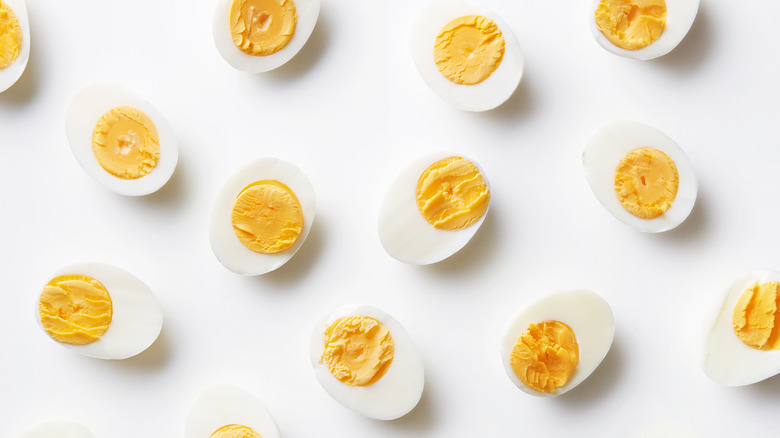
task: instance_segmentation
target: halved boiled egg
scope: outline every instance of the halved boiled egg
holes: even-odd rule
[[[60,420],[57,420],[44,423],[22,434],[20,438],[94,438],[94,435],[84,426],[78,423]]]
[[[124,359],[138,354],[147,349],[157,338],[162,328],[163,316],[161,307],[151,289],[133,274],[111,265],[96,263],[80,263],[61,267],[50,277],[39,295],[36,310],[38,324],[48,336],[59,344],[86,356],[104,359]]]
[[[20,77],[24,71],[28,62],[30,47],[30,29],[25,0],[0,0],[0,92],[4,91],[14,84]]]
[[[272,415],[258,399],[241,388],[225,385],[207,388],[198,397],[190,409],[186,422],[185,438],[280,438],[280,434]]]

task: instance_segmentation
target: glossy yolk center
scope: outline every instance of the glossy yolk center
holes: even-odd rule
[[[23,37],[19,21],[13,11],[7,4],[0,0],[0,69],[7,67],[17,59],[21,49]]]
[[[150,173],[156,166],[160,156],[160,143],[157,130],[151,119],[143,112],[133,107],[127,106],[120,106],[111,109],[101,116],[94,129],[92,139],[93,152],[97,161],[104,170],[121,179],[138,179]]]
[[[210,436],[210,438],[262,438],[262,436],[253,429],[244,425],[231,424],[222,427],[213,432]]]
[[[300,203],[293,191],[281,182],[273,180],[261,180],[253,183],[243,189],[238,195],[233,207],[231,217],[234,232],[243,245],[255,252],[266,254],[278,253],[291,247],[297,240],[303,228],[303,215]]]
[[[434,60],[440,72],[448,79],[457,84],[471,85],[480,83],[490,77],[500,65],[504,55],[505,43],[502,33],[496,24],[487,17],[476,15],[469,15],[454,19],[442,28],[436,38],[434,48]]]
[[[286,46],[294,34],[297,18],[295,5],[293,0],[233,0],[229,14],[230,30],[233,41],[238,48],[243,52],[253,56],[266,56],[277,52]]]
[[[753,285],[742,293],[733,310],[733,327],[738,337],[746,344],[756,349],[763,350],[780,350],[780,309],[780,283],[772,282]]]
[[[595,12],[596,24],[604,36],[614,45],[627,50],[637,50],[645,47],[656,41],[664,31],[667,15],[666,0],[601,0]]]
[[[39,307],[40,319],[43,327],[50,336],[59,342],[76,345],[85,345],[96,341],[107,331],[112,319],[112,302],[108,292],[101,282],[91,277],[80,275],[66,275],[55,277],[45,286],[39,298]]]
[[[540,392],[551,393],[567,383],[569,379],[574,372],[579,359],[579,347],[573,330],[567,325],[559,321],[544,321],[539,323],[531,323],[528,328],[517,340],[512,350],[510,358],[510,364],[517,378],[530,388]]]
[[[478,168],[471,162],[461,157],[450,157],[431,164],[419,177],[416,192],[416,199],[418,208],[424,219],[438,229],[447,230],[456,230],[465,228],[477,222],[486,212],[489,202],[490,195],[487,185]]]
[[[365,316],[349,316],[337,320],[329,326],[324,335],[324,350],[319,362],[325,364],[336,379],[351,386],[363,386],[370,385],[378,381],[388,371],[394,356],[394,343],[391,335],[385,325],[373,318]]]
[[[616,170],[614,184],[617,197],[622,206],[635,216],[646,219],[655,218],[665,213],[671,206],[676,196],[679,185],[679,175],[674,161],[662,151],[651,148],[638,148],[628,153],[620,162]]]

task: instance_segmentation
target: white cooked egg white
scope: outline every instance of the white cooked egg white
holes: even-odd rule
[[[321,0],[285,0],[294,4],[296,19],[293,34],[284,47],[274,53],[261,56],[252,55],[243,51],[235,44],[231,33],[230,18],[230,11],[233,3],[241,0],[218,0],[213,22],[213,36],[216,47],[221,56],[233,67],[239,70],[250,73],[261,73],[280,67],[294,57],[306,43],[313,31],[319,15]],[[281,20],[260,8],[255,13],[257,18],[250,18],[261,21],[259,32],[263,32],[267,26],[261,23],[273,24],[274,20]],[[259,1],[254,1],[260,5],[265,2]]]
[[[332,398],[344,406],[368,418],[380,420],[393,420],[410,412],[420,400],[424,386],[424,372],[422,359],[406,330],[397,320],[383,311],[369,305],[356,305],[339,308],[317,321],[313,330],[310,343],[310,358],[316,378]],[[393,352],[392,359],[385,373],[376,381],[368,385],[356,386],[343,382],[334,376],[329,367],[322,359],[325,351],[326,333],[331,325],[342,319],[355,316],[371,318],[384,325],[392,338]],[[367,351],[370,349],[361,350],[362,344],[350,341],[343,348],[346,352]]]
[[[198,397],[190,408],[186,421],[185,438],[211,438],[215,432],[221,429],[225,431],[231,429],[235,431],[235,435],[226,434],[216,436],[252,436],[247,434],[247,427],[263,438],[280,438],[279,430],[271,414],[258,399],[243,389],[233,386],[221,385],[205,389]]]
[[[679,423],[668,420],[661,420],[651,425],[643,431],[639,438],[697,438],[700,436],[693,432],[687,427]]]
[[[79,164],[91,177],[111,191],[122,195],[135,196],[147,195],[160,189],[171,177],[178,162],[178,147],[177,140],[167,121],[151,104],[125,87],[108,84],[92,84],[79,91],[72,100],[66,114],[66,133],[72,151]],[[131,107],[141,111],[150,119],[159,137],[159,158],[151,171],[144,175],[134,179],[127,179],[116,176],[108,171],[99,163],[93,150],[93,134],[99,121],[107,112],[118,107]],[[128,140],[124,144],[128,149],[119,151],[122,156],[137,148],[139,143],[132,130],[119,136]]]
[[[21,435],[20,438],[96,438],[85,426],[78,423],[60,420],[56,420],[41,424],[29,430]]]
[[[660,131],[647,125],[631,121],[617,121],[602,126],[589,139],[581,156],[586,178],[594,194],[601,204],[615,217],[622,222],[640,231],[652,233],[667,231],[676,227],[688,217],[693,208],[697,196],[698,186],[694,172],[688,157],[676,142]],[[615,184],[616,171],[623,158],[630,152],[640,148],[651,148],[663,152],[674,162],[679,176],[679,183],[676,194],[670,207],[662,215],[652,218],[645,218],[637,216],[622,205],[616,193]]]
[[[563,290],[554,293],[540,299],[524,308],[511,320],[504,333],[501,343],[501,359],[508,377],[518,388],[531,395],[542,397],[551,397],[560,395],[574,388],[587,378],[597,367],[608,353],[614,337],[614,318],[610,307],[606,301],[595,293],[584,290]],[[545,321],[558,321],[568,326],[575,335],[579,351],[579,358],[573,372],[565,383],[551,392],[544,392],[533,389],[521,380],[515,373],[511,363],[512,354],[516,343],[523,333],[528,330],[530,324],[537,324]],[[546,364],[542,363],[540,367],[545,368]]]
[[[31,36],[27,10],[25,0],[0,0],[0,5],[4,4],[11,9],[16,18],[21,34],[21,45],[17,56],[10,64],[0,69],[0,92],[4,91],[16,83],[23,73],[27,65],[29,57]]]
[[[522,78],[524,62],[520,46],[509,25],[494,13],[481,7],[458,1],[437,1],[426,5],[414,22],[411,35],[411,46],[413,59],[420,75],[432,90],[448,103],[457,109],[476,112],[494,109],[510,98]],[[480,82],[471,84],[457,83],[447,78],[438,67],[434,55],[434,48],[438,37],[446,25],[458,17],[475,15],[487,18],[496,24],[504,40],[504,51],[502,59],[490,76]],[[464,44],[460,49],[473,51],[475,47]],[[473,65],[468,70],[477,70],[485,66]]]
[[[163,314],[161,306],[151,289],[133,274],[112,265],[91,262],[67,265],[56,270],[46,281],[42,287],[52,280],[62,276],[85,276],[96,280],[104,286],[110,298],[112,310],[107,330],[96,341],[82,345],[61,342],[54,338],[46,329],[42,320],[42,292],[38,291],[35,307],[36,319],[39,326],[56,343],[86,356],[103,359],[125,359],[141,353],[154,343],[161,331],[163,322]],[[45,315],[60,313],[60,317],[68,321],[95,318],[87,312],[83,312],[79,309],[84,305],[70,295],[66,296],[55,310]],[[72,319],[68,320],[61,315],[66,312],[72,314]],[[65,322],[57,325],[62,326],[69,324]]]

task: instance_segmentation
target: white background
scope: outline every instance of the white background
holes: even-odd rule
[[[309,42],[291,62],[276,71],[254,76],[234,70],[218,55],[211,38],[212,1],[138,0],[133,2],[28,0],[32,40],[31,61],[19,82],[0,96],[0,275],[3,280],[0,310],[0,437],[14,437],[42,421],[58,418],[82,422],[99,438],[182,437],[188,408],[202,388],[219,383],[236,384],[257,396],[273,414],[284,437],[464,437],[545,436],[634,437],[656,420],[673,420],[703,437],[774,431],[780,400],[780,377],[742,388],[721,387],[701,373],[693,347],[699,333],[698,318],[734,278],[749,268],[780,268],[779,171],[778,36],[773,18],[780,15],[780,2],[703,0],[694,27],[678,48],[658,60],[642,62],[620,58],[601,49],[589,33],[587,1],[482,0],[511,26],[525,52],[526,73],[515,95],[497,110],[476,114],[452,110],[425,85],[411,62],[409,32],[420,1],[323,0],[319,22]],[[318,384],[309,365],[307,341],[315,318],[344,303],[367,303],[381,308],[402,322],[422,352],[426,373],[426,389],[418,407],[400,420],[385,422],[364,419],[333,401]],[[397,172],[421,154],[448,149],[474,158],[484,169],[492,185],[491,210],[481,230],[464,250],[440,264],[422,267],[402,265],[384,253],[376,233],[378,204]],[[270,155],[294,162],[312,179],[319,201],[312,232],[297,255],[278,271],[259,277],[234,276],[217,262],[208,244],[208,217],[217,192],[229,175],[249,160]],[[690,218],[677,229],[658,235],[641,234],[612,218],[589,191],[580,162],[585,139],[601,124],[623,118],[649,123],[675,139],[689,155],[699,180],[699,198]],[[84,259],[110,263],[132,271],[155,290],[166,316],[158,342],[137,357],[115,362],[85,358],[55,344],[35,326],[36,295],[57,267]],[[77,165],[65,138],[64,115],[71,96],[92,81],[119,83],[137,91],[167,117],[180,142],[180,163],[171,181],[156,194],[136,199],[117,195],[100,186]],[[603,363],[580,387],[554,400],[531,397],[510,384],[499,359],[498,344],[504,324],[520,307],[559,288],[583,287],[600,293],[612,306],[616,320],[615,344]]]

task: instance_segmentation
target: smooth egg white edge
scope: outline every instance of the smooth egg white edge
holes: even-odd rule
[[[73,422],[61,420],[54,420],[39,425],[22,434],[19,438],[95,438],[91,431],[81,424]]]
[[[281,436],[274,418],[268,410],[258,399],[248,392],[238,387],[227,385],[218,385],[203,390],[192,405],[187,416],[185,434],[186,438],[209,438],[213,432],[224,426],[234,424],[252,428],[264,438],[277,438]]]
[[[20,27],[22,31],[22,44],[17,58],[8,66],[0,70],[0,93],[6,90],[16,83],[23,74],[28,62],[31,44],[31,35],[27,10],[25,0],[1,0],[10,7],[19,22]]]

